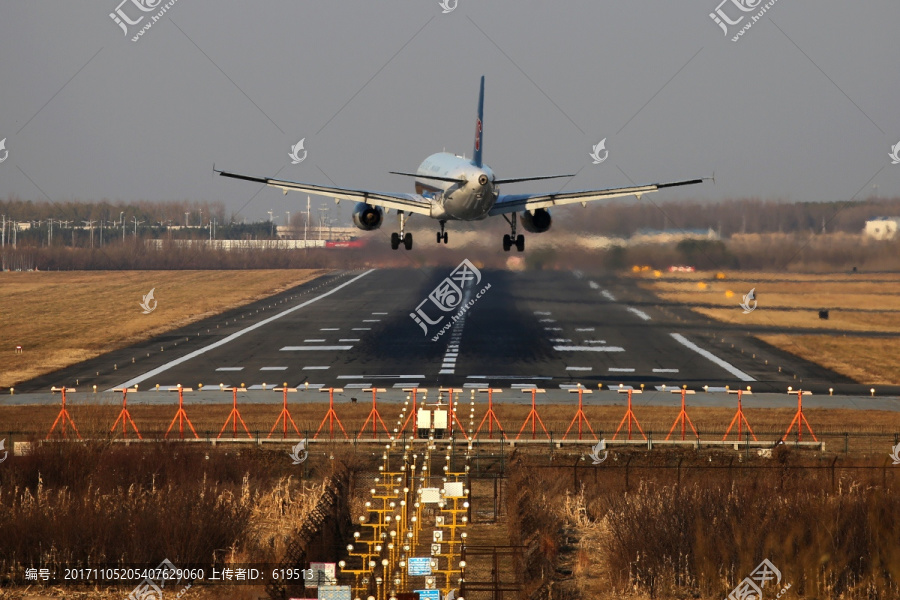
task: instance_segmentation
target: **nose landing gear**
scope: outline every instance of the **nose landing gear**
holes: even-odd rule
[[[438,244],[442,243],[447,244],[448,242],[448,235],[446,231],[445,232],[445,227],[446,221],[442,220],[440,223],[441,231],[436,233],[436,239]]]

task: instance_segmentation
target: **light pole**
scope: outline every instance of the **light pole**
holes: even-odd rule
[[[184,226],[187,227],[188,227],[189,223],[189,211],[186,211],[185,214],[185,221]]]
[[[144,221],[138,221],[136,217],[136,216],[133,217],[134,225],[134,237],[136,237],[137,226],[144,223]]]

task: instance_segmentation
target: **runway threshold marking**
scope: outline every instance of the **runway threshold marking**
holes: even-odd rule
[[[756,380],[750,376],[729,363],[708,351],[698,346],[680,334],[676,333],[670,333],[671,337],[686,347],[694,351],[743,381],[751,382]]]
[[[116,388],[129,388],[144,381],[149,378],[164,372],[171,368],[193,359],[209,351],[225,345],[248,333],[264,326],[333,294],[375,271],[375,269],[371,269],[337,286],[333,289],[298,305],[281,312],[238,331],[220,340],[160,366],[119,385],[115,386],[106,391],[111,391]]]
[[[603,290],[601,293],[602,297],[603,296],[608,300],[612,302],[615,302],[616,300],[615,296],[607,290]]]

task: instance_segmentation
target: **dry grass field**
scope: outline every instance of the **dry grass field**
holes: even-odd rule
[[[267,296],[317,277],[325,271],[298,269],[290,270],[184,271],[0,272],[0,368],[0,387],[5,387],[130,344]],[[144,314],[139,304],[152,287],[157,305],[150,314]],[[15,354],[17,344],[24,348],[24,354]]]
[[[856,333],[888,332],[900,334],[900,274],[890,273],[866,274],[825,274],[821,275],[751,272],[728,274],[723,279],[711,272],[675,274],[658,274],[643,272],[641,286],[651,290],[664,300],[690,307],[696,312],[719,321],[740,325],[748,330],[779,328],[783,334],[759,334],[761,339],[777,347],[829,368],[865,384],[900,384],[900,364],[894,357],[898,345],[895,339],[866,337]],[[757,309],[746,315],[738,304],[753,287],[756,291]],[[840,336],[792,332],[799,329],[841,330],[847,334]],[[830,311],[828,320],[820,319],[818,313],[822,308]]]

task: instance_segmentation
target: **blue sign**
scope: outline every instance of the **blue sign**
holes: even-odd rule
[[[418,593],[420,600],[441,600],[441,595],[439,589],[435,589],[431,590],[415,590],[415,593]]]
[[[432,574],[431,557],[412,557],[408,559],[408,576],[427,576]]]

